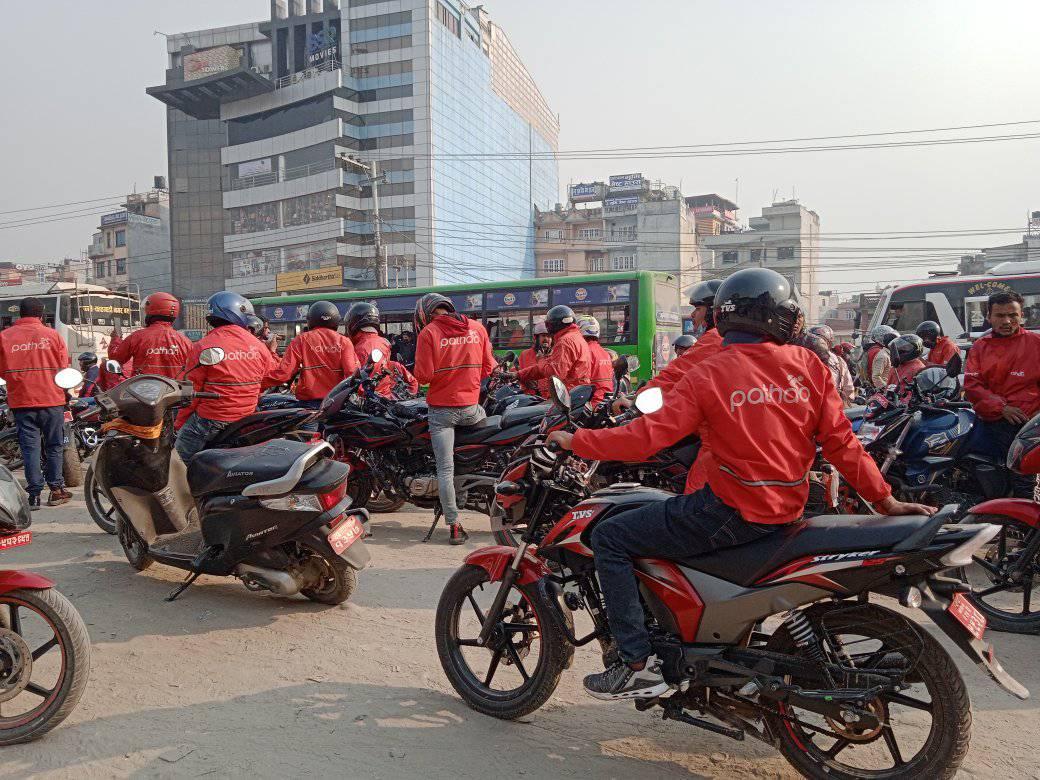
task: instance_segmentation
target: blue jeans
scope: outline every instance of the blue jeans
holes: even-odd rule
[[[684,559],[715,550],[734,546],[761,539],[781,527],[746,522],[736,510],[723,503],[707,486],[694,494],[678,496],[624,512],[599,523],[592,531],[591,544],[610,628],[622,659],[630,663],[642,662],[653,653],[633,565],[634,558]]]
[[[450,525],[457,522],[459,512],[456,501],[454,473],[455,428],[473,425],[485,419],[487,414],[480,405],[475,404],[470,406],[460,407],[428,407],[428,424],[433,452],[435,457],[438,486],[438,496],[446,522]]]
[[[216,421],[201,417],[194,412],[181,428],[176,438],[175,447],[183,462],[187,465],[194,455],[206,448],[208,441],[230,424],[226,422]]]
[[[35,409],[15,409],[14,413],[20,448],[24,463],[28,495],[37,496],[42,493],[45,483],[53,490],[65,487],[62,470],[64,442],[64,407],[57,406]],[[41,441],[45,468],[41,471]]]

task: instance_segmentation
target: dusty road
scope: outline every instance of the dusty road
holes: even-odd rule
[[[80,499],[65,508],[37,513],[33,546],[4,554],[2,565],[41,571],[54,579],[83,615],[93,639],[93,670],[87,693],[70,719],[41,742],[1,750],[0,777],[348,777],[391,778],[584,777],[588,778],[793,777],[793,773],[773,751],[753,742],[739,743],[636,712],[630,705],[597,703],[580,692],[580,676],[597,668],[598,652],[582,649],[554,698],[541,711],[515,724],[476,715],[462,704],[443,677],[433,644],[433,611],[441,588],[468,548],[449,548],[442,533],[431,545],[418,544],[429,515],[415,512],[376,517],[372,567],[364,572],[352,601],[340,608],[319,607],[304,600],[249,593],[235,581],[204,577],[175,604],[163,603],[180,573],[158,565],[139,575],[127,566],[115,538],[98,531]],[[971,692],[975,717],[974,736],[962,777],[1040,778],[1040,715],[1034,702],[1019,702],[1004,694],[974,669],[960,663]],[[1040,696],[1040,638],[995,635],[1005,666]],[[488,533],[473,533],[469,549],[489,542]],[[471,515],[470,528],[486,528],[486,521]]]

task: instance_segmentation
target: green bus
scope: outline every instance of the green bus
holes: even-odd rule
[[[600,321],[602,346],[622,354],[636,354],[640,360],[639,378],[648,379],[672,359],[671,342],[682,333],[679,281],[675,275],[657,272],[637,271],[577,276],[411,288],[298,294],[251,298],[256,310],[269,321],[273,331],[282,335],[285,344],[305,327],[308,305],[315,300],[333,301],[344,315],[352,303],[363,300],[376,304],[380,310],[384,334],[390,337],[413,328],[412,318],[416,300],[425,293],[438,292],[450,298],[459,312],[484,323],[497,353],[519,352],[531,345],[533,327],[552,305],[566,304],[579,314],[590,313]]]

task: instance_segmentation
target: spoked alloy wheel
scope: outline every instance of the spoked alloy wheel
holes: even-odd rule
[[[436,641],[442,668],[455,689],[470,707],[485,714],[504,719],[519,718],[539,708],[553,694],[572,651],[551,612],[552,607],[538,593],[534,585],[514,587],[509,594],[503,614],[486,646],[477,643],[483,621],[501,584],[488,582],[488,574],[483,568],[467,565],[458,570],[445,587],[438,605],[436,617]]]
[[[99,528],[110,534],[116,534],[116,508],[108,499],[94,477],[93,465],[86,472],[84,487],[84,494],[89,514]]]
[[[831,605],[811,611],[818,617],[823,615],[830,638],[823,645],[830,658],[842,657],[858,670],[909,669],[902,681],[909,686],[901,690],[883,692],[865,702],[864,709],[880,720],[880,726],[864,727],[785,704],[777,705],[776,715],[767,716],[771,730],[779,737],[779,750],[796,769],[811,778],[876,778],[886,780],[920,778],[953,778],[967,751],[970,738],[971,713],[966,688],[952,659],[934,638],[897,613],[871,604],[843,613]],[[785,628],[778,629],[767,646],[772,651],[806,657]],[[789,682],[810,689],[819,685],[794,679]]]
[[[0,745],[31,741],[42,736],[63,721],[76,705],[87,683],[90,661],[90,640],[82,620],[72,605],[58,591],[49,590],[18,590],[0,595]]]
[[[995,630],[1016,633],[1040,633],[1040,593],[1036,592],[1040,585],[1040,554],[1032,555],[1032,560],[1025,562],[1021,560],[1025,547],[1040,534],[1040,530],[1008,517],[997,516],[968,517],[973,522],[984,522],[1001,525],[1001,530],[992,542],[973,556],[974,564],[962,570],[963,577],[971,587],[970,601],[986,616],[989,626]]]

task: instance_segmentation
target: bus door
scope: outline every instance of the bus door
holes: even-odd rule
[[[964,296],[964,315],[967,337],[973,340],[980,338],[990,328],[987,318],[987,305],[989,296],[984,295],[980,296]]]
[[[955,310],[953,303],[945,292],[928,292],[925,296],[926,302],[930,304],[944,335],[948,336],[956,340],[965,338],[966,329],[960,318],[960,313]]]

